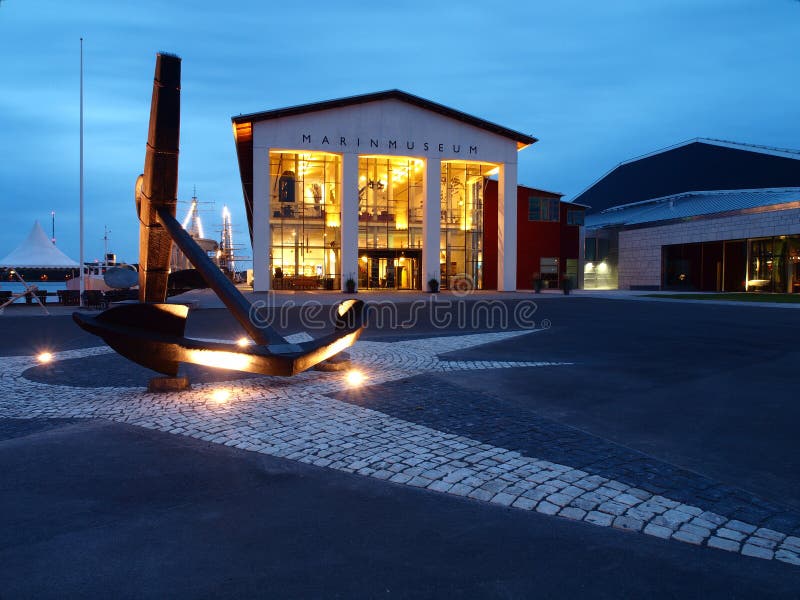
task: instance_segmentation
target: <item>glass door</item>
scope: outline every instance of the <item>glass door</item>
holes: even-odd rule
[[[421,289],[420,280],[421,250],[362,249],[359,253],[359,288],[364,289],[393,289],[397,290],[410,289]]]
[[[800,293],[800,237],[791,237],[788,241],[787,264],[789,285],[787,290],[791,293]]]

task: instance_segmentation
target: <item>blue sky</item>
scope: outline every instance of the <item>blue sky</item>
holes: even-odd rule
[[[800,149],[800,3],[796,0],[665,0],[437,2],[272,2],[268,1],[210,2],[1,0],[0,5],[0,127],[4,149],[0,163],[0,201],[5,209],[5,226],[0,233],[0,257],[22,241],[36,218],[49,230],[51,209],[55,211],[58,247],[78,259],[79,38],[84,37],[86,260],[102,257],[104,224],[111,230],[110,248],[123,260],[136,261],[137,235],[132,186],[143,165],[155,53],[174,52],[183,58],[181,144],[179,198],[188,201],[195,185],[199,199],[214,202],[205,215],[206,229],[218,228],[223,204],[231,208],[239,242],[248,243],[230,119],[232,115],[386,89],[398,88],[540,138],[540,142],[520,154],[519,183],[565,193],[570,199],[620,161],[697,136]]]

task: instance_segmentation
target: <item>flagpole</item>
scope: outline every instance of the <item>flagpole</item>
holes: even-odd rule
[[[80,225],[80,255],[79,259],[80,265],[80,283],[79,287],[80,293],[80,306],[84,307],[85,276],[84,275],[85,266],[84,251],[84,163],[83,146],[84,142],[83,138],[84,134],[83,109],[83,39],[81,36],[80,41],[80,215],[79,219]]]

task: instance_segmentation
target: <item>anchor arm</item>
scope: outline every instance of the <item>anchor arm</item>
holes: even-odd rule
[[[172,239],[196,269],[203,279],[223,302],[246,332],[259,345],[277,344],[287,344],[286,340],[273,329],[268,326],[261,327],[252,322],[250,315],[252,305],[235,286],[220,270],[167,209],[156,209],[159,221],[169,234]]]

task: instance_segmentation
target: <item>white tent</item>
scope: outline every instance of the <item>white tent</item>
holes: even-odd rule
[[[15,268],[62,268],[79,267],[78,263],[67,256],[55,246],[45,233],[38,221],[36,221],[28,237],[13,251],[0,261],[0,267]]]

